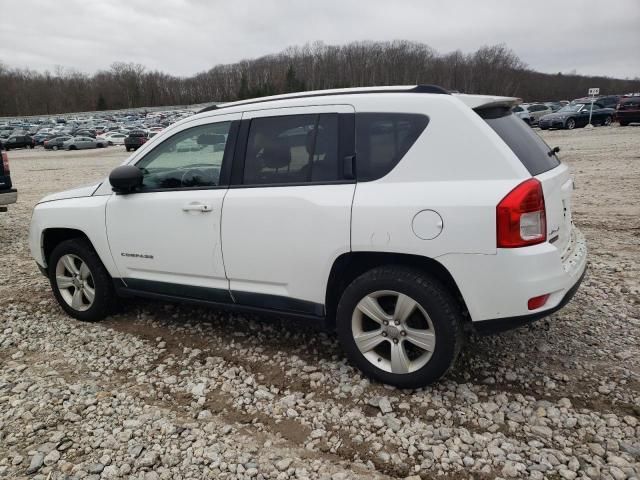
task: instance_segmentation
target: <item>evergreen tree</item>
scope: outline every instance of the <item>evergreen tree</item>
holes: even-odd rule
[[[105,99],[103,95],[101,94],[100,94],[97,101],[96,110],[98,111],[102,111],[107,110],[107,104]]]

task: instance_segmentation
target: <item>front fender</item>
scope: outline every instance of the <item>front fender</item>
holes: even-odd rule
[[[31,220],[29,236],[29,245],[32,256],[41,267],[46,269],[47,265],[43,247],[44,234],[47,229],[68,229],[79,230],[88,238],[110,275],[117,276],[117,270],[110,253],[106,232],[105,219],[106,204],[109,196],[91,196],[93,197],[73,198],[47,202],[36,205]]]

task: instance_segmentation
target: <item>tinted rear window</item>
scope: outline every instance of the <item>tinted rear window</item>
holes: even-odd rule
[[[478,113],[511,149],[527,169],[533,176],[541,174],[554,168],[559,165],[559,161],[555,155],[548,156],[551,148],[520,118],[512,114],[498,116],[491,114],[494,112],[483,112],[481,109]]]
[[[356,151],[357,177],[358,181],[367,181],[379,179],[389,173],[399,162],[415,142],[426,127],[429,120],[426,115],[401,113],[356,113]]]

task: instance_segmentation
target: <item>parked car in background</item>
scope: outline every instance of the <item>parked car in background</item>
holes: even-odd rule
[[[513,107],[512,110],[515,116],[519,118],[529,125],[532,125],[533,119],[532,121],[532,116],[528,109],[526,104],[521,104]]]
[[[45,140],[43,144],[44,148],[48,150],[56,150],[64,148],[64,143],[74,137],[69,136],[58,136]]]
[[[148,134],[141,130],[135,130],[130,132],[128,136],[124,139],[124,144],[126,148],[126,151],[134,150],[134,151],[141,147],[148,139]]]
[[[91,137],[72,137],[72,138],[64,142],[63,145],[66,150],[90,149],[95,148],[102,148],[108,146],[108,142],[103,140],[101,141]]]
[[[566,105],[560,102],[545,102],[544,104],[550,108],[551,110],[550,114],[551,113],[554,113],[559,110],[565,106]]]
[[[589,122],[591,103],[578,103],[567,105],[555,113],[546,115],[540,118],[538,125],[542,130],[553,128],[572,129],[586,126]],[[616,110],[610,108],[605,108],[597,103],[593,103],[592,120],[592,125],[610,125]]]
[[[7,212],[7,206],[17,202],[17,190],[13,187],[10,172],[9,162],[7,153],[3,148],[2,144],[0,142],[0,212]]]
[[[80,129],[73,132],[73,136],[78,136],[96,138],[96,134],[95,131],[84,129]]]
[[[640,94],[636,95],[630,95],[621,97],[615,111],[615,120],[619,122],[620,126],[626,126],[634,122],[640,122]]]
[[[53,138],[54,134],[50,133],[45,133],[37,132],[33,137],[34,142],[36,146],[43,145],[45,140],[50,139],[48,138]]]
[[[476,95],[455,95],[433,85],[307,92],[239,102],[201,111],[193,121],[181,122],[157,136],[99,183],[47,196],[34,208],[29,233],[30,252],[50,283],[53,295],[66,314],[88,322],[107,317],[118,295],[193,302],[332,322],[347,358],[367,375],[400,388],[417,388],[436,381],[452,367],[461,349],[467,328],[487,333],[517,327],[562,309],[578,289],[587,266],[587,242],[571,220],[572,180],[569,169],[543,140],[510,111],[517,98]],[[447,163],[424,161],[445,156]]]
[[[97,137],[97,140],[102,140],[106,141],[110,145],[123,145],[127,135],[119,132],[109,132],[109,133]]]
[[[7,140],[3,142],[4,147],[7,151],[12,149],[21,148],[29,148],[33,149],[35,146],[35,142],[31,136],[25,135],[19,135],[15,136],[10,136]]]
[[[592,101],[596,103],[605,108],[615,108],[620,98],[620,95],[606,95],[608,96],[585,97],[578,98],[571,101],[571,104],[590,104]]]
[[[548,106],[544,104],[540,103],[536,103],[534,104],[527,104],[526,106],[530,116],[531,125],[537,125],[540,118],[545,115],[553,113],[553,110]]]

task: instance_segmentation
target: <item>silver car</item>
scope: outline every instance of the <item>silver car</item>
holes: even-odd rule
[[[74,137],[69,140],[63,143],[63,148],[66,150],[90,149],[97,148],[102,148],[108,146],[108,142],[105,140],[96,139],[89,137]]]

